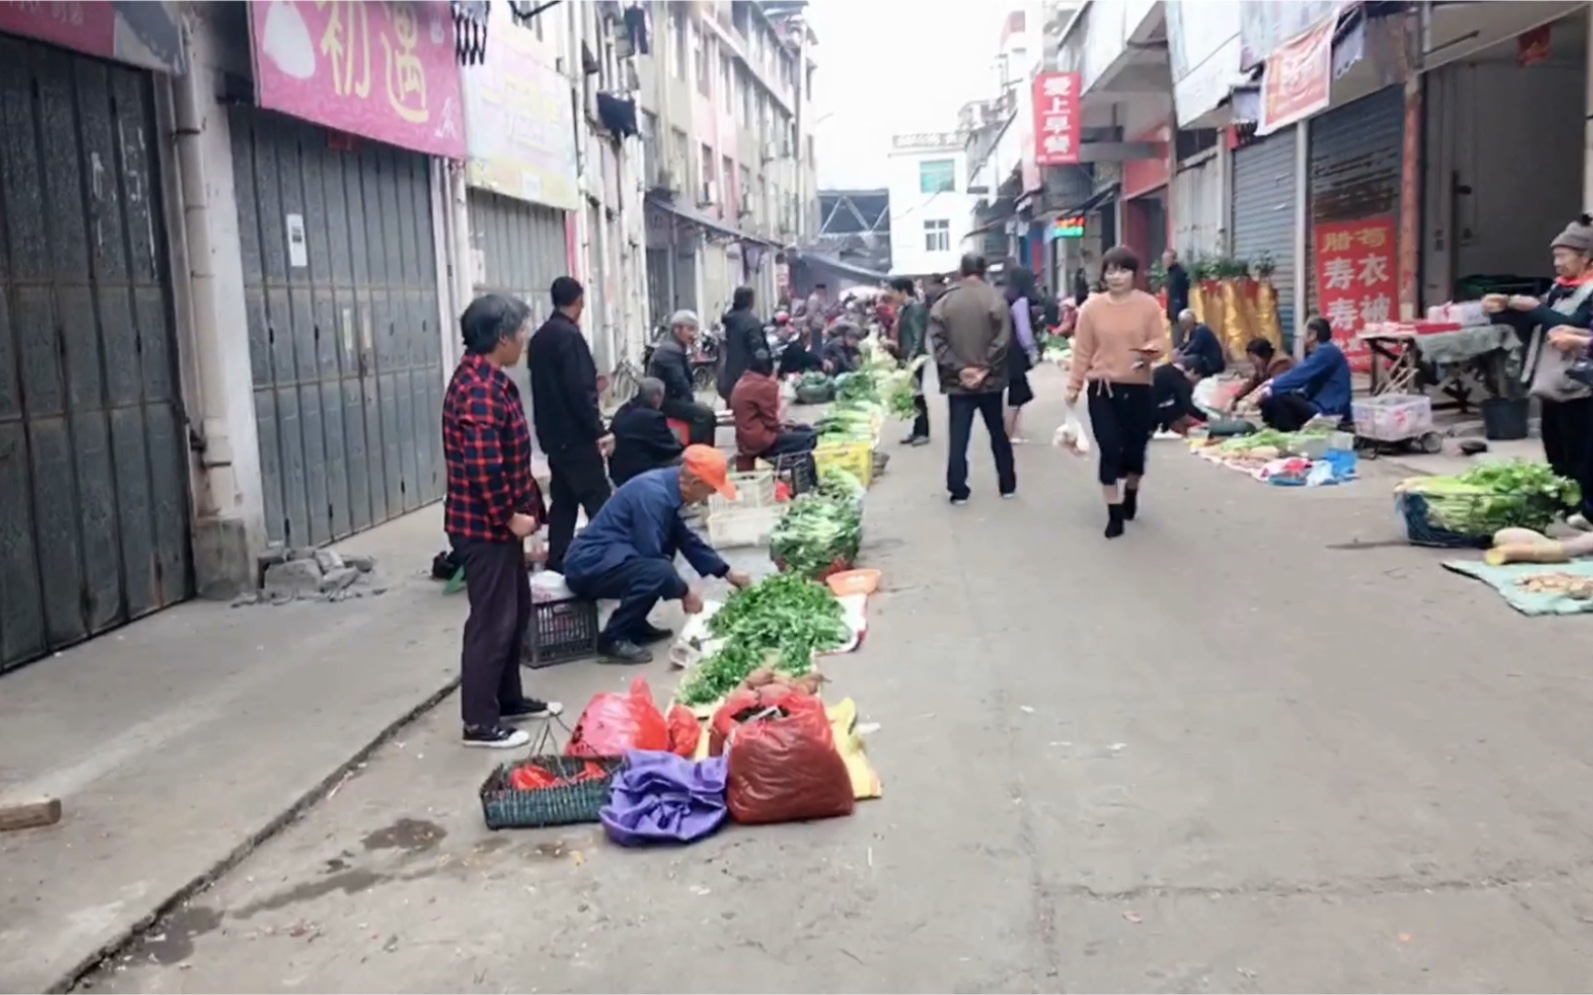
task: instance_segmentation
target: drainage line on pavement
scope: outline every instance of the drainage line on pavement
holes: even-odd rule
[[[111,967],[111,963],[139,941],[158,923],[240,864],[262,845],[304,817],[309,810],[325,799],[380,748],[394,738],[396,734],[446,699],[460,685],[457,677],[384,728],[368,743],[290,806],[217,863],[175,891],[150,914],[142,918],[118,937],[105,944],[44,991],[50,995],[70,992],[96,971]]]

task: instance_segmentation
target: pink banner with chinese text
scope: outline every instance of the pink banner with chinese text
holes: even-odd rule
[[[349,133],[431,155],[459,159],[466,156],[460,77],[455,55],[454,30],[449,4],[435,0],[402,3],[396,0],[253,0],[250,9],[257,92],[260,106]]]
[[[0,31],[40,40],[86,54],[167,73],[182,73],[184,66],[179,17],[170,2],[117,0],[0,0]]]
[[[1371,360],[1369,350],[1358,334],[1366,325],[1386,322],[1395,319],[1399,292],[1396,220],[1388,215],[1360,220],[1319,223],[1314,227],[1319,309],[1332,325],[1334,339],[1343,350],[1354,372],[1368,372]]]

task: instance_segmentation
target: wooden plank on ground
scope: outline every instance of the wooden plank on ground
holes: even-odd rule
[[[62,814],[62,806],[59,799],[51,798],[34,801],[0,804],[0,832],[50,826],[59,822]]]

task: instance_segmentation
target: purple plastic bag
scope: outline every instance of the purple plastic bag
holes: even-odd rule
[[[628,751],[624,768],[613,779],[609,804],[600,811],[600,819],[610,839],[623,846],[638,846],[653,843],[687,843],[713,834],[729,816],[726,802],[727,760],[721,757],[695,762],[665,751]]]

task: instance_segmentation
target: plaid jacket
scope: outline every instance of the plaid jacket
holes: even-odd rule
[[[514,513],[532,514],[540,522],[545,518],[541,492],[531,473],[531,439],[518,389],[509,377],[482,356],[467,355],[455,370],[443,402],[442,429],[447,481],[444,531],[454,540],[518,541],[507,527]]]

